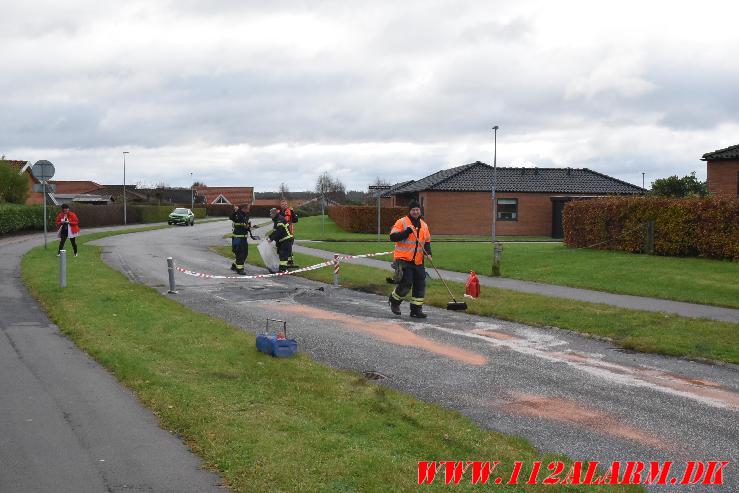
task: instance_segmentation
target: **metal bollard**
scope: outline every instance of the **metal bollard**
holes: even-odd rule
[[[167,257],[167,261],[169,280],[169,289],[168,293],[173,294],[177,294],[174,273],[174,262],[172,257]]]
[[[340,267],[339,256],[338,254],[334,254],[334,262],[333,281],[334,287],[339,287],[339,271]]]
[[[66,267],[67,263],[66,256],[66,250],[60,250],[60,287],[64,289],[67,285]]]

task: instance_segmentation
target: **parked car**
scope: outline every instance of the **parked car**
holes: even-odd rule
[[[183,208],[176,208],[169,216],[168,220],[168,224],[180,224],[194,226],[194,221],[195,217],[193,212],[189,209]]]

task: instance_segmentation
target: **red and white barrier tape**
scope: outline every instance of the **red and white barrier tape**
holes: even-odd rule
[[[197,272],[177,266],[174,267],[178,272],[195,277],[211,279],[254,279],[276,277],[295,274],[319,269],[328,266],[337,264],[336,260],[332,259],[324,262],[301,268],[282,272],[267,274],[243,276],[244,275],[219,275]],[[368,254],[340,256],[336,259],[343,260],[357,258],[364,258],[391,254],[394,252],[380,252]]]

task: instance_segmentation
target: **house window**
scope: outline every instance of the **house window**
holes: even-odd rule
[[[517,221],[518,199],[497,199],[497,220],[504,221]]]
[[[231,203],[222,195],[218,195],[220,196],[213,202],[216,204],[227,204]]]

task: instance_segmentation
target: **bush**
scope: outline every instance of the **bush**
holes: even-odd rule
[[[370,206],[334,206],[328,208],[328,216],[340,227],[346,231],[357,233],[377,233],[377,208]],[[380,207],[381,231],[389,232],[396,220],[407,213],[407,208],[399,207]]]
[[[637,252],[645,252],[646,225],[647,221],[655,221],[655,253],[659,255],[678,256],[699,256],[709,258],[739,260],[739,199],[722,196],[711,196],[704,198],[619,197],[592,199],[571,202],[566,205],[563,214],[563,224],[565,244],[572,247],[590,247]]]
[[[24,204],[28,196],[29,190],[29,179],[27,173],[19,174],[15,168],[3,162],[0,162],[0,203],[7,202],[17,204]]]
[[[18,231],[29,230],[43,230],[43,206],[37,205],[31,206],[12,204],[0,204],[0,234],[5,234]],[[54,211],[54,218],[57,211]]]
[[[22,205],[0,204],[0,234],[29,230],[43,230],[43,205]],[[123,224],[123,204],[100,205],[70,204],[73,212],[78,216],[81,228],[88,228]],[[128,224],[159,222],[166,222],[169,214],[175,207],[170,206],[146,206],[134,205],[127,207],[126,216]],[[47,206],[47,212],[49,219],[49,230],[56,230],[54,222],[60,208],[59,206]],[[205,218],[206,209],[197,207],[194,211],[196,218]]]

